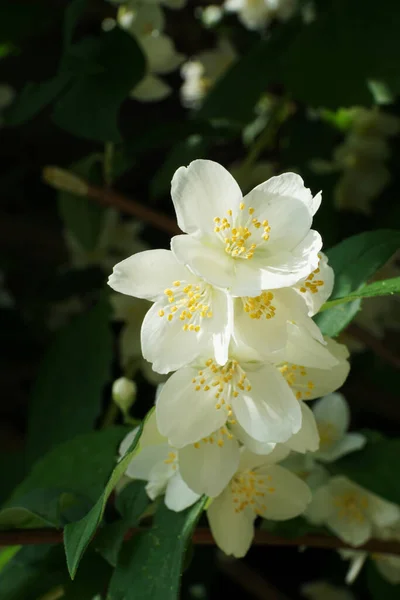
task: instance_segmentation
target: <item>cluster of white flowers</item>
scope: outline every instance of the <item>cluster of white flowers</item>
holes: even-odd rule
[[[396,135],[400,132],[400,119],[388,113],[383,112],[376,109],[370,110],[359,107],[342,112],[342,117],[346,124],[348,131],[344,141],[334,152],[333,161],[313,161],[314,169],[320,172],[327,172],[340,171],[341,175],[335,189],[335,205],[340,210],[350,210],[367,214],[371,214],[373,201],[380,195],[390,181],[390,172],[385,164],[391,153],[389,138]]]
[[[324,525],[345,542],[355,547],[362,545],[373,537],[379,539],[400,539],[400,507],[381,498],[343,476],[330,476],[324,465],[331,463],[351,452],[361,449],[366,444],[366,437],[359,433],[348,433],[350,415],[348,406],[344,397],[336,393],[321,399],[312,407],[319,435],[319,448],[304,455],[293,454],[284,461],[283,465],[306,482],[312,490],[313,497],[304,514],[307,520],[316,525]],[[400,557],[384,554],[373,554],[372,557],[381,573],[393,583],[400,583]],[[359,572],[367,557],[367,552],[344,550],[339,552],[343,558],[351,560],[351,565],[347,578],[348,583],[352,582]]]
[[[153,302],[143,321],[141,339],[143,356],[159,374],[173,373],[159,391],[155,411],[146,422],[140,444],[141,449],[128,468],[127,476],[147,480],[147,494],[152,498],[164,493],[167,506],[173,510],[183,510],[204,494],[213,499],[207,511],[211,529],[218,545],[228,554],[243,556],[250,547],[256,516],[277,520],[288,519],[303,513],[312,498],[308,485],[285,467],[278,465],[293,450],[297,452],[316,451],[319,446],[317,421],[305,402],[330,393],[342,385],[348,373],[347,349],[333,340],[324,338],[312,318],[330,295],[333,284],[333,273],[321,251],[322,241],[319,234],[311,229],[312,219],[321,201],[321,194],[313,197],[299,176],[291,173],[272,178],[258,186],[244,197],[234,178],[220,164],[207,160],[196,160],[187,167],[178,168],[173,178],[171,192],[179,226],[184,233],[171,239],[171,250],[150,250],[136,254],[116,265],[108,283],[114,290]],[[122,454],[130,442],[128,438],[121,449]]]
[[[184,60],[184,56],[176,51],[173,41],[164,33],[165,19],[161,5],[174,9],[182,8],[185,4],[185,0],[153,0],[149,2],[137,0],[124,1],[114,0],[114,3],[121,4],[118,11],[117,20],[119,26],[134,36],[142,50],[146,59],[147,71],[145,76],[131,92],[131,96],[140,101],[159,101],[167,97],[172,91],[170,87],[160,76],[170,73],[178,68]]]
[[[237,13],[238,17],[245,27],[252,30],[264,29],[272,20],[276,19],[280,21],[286,21],[292,17],[298,8],[298,0],[225,0],[224,6],[226,11]]]

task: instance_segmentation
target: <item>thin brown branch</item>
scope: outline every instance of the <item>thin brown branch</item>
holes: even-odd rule
[[[354,549],[354,547],[333,536],[322,535],[307,535],[290,538],[274,535],[266,531],[260,530],[256,530],[253,545],[262,546],[293,546],[297,547],[301,546],[328,549]],[[63,539],[63,531],[49,528],[43,528],[39,529],[11,530],[0,531],[0,546],[23,545],[57,543],[61,543]],[[357,547],[357,550],[363,550],[376,553],[384,553],[396,555],[400,555],[400,542],[392,540],[382,540],[372,539],[365,544]],[[210,530],[204,526],[196,529],[193,535],[193,543],[197,545],[214,545],[215,543]],[[141,527],[128,530],[125,537],[127,539],[140,532],[146,531],[148,528]]]
[[[103,205],[117,208],[122,212],[135,217],[171,235],[182,233],[174,219],[151,209],[121,194],[110,189],[102,188],[97,186],[89,185],[87,191],[87,197],[92,199]]]
[[[396,356],[386,344],[368,331],[353,322],[347,328],[345,332],[364,344],[369,348],[374,351],[375,354],[380,357],[386,362],[396,368],[400,368],[400,357]]]

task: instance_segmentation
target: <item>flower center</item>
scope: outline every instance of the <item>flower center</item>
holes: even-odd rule
[[[267,220],[260,222],[257,218],[253,216],[255,209],[251,207],[246,210],[245,204],[242,202],[239,206],[240,211],[233,224],[232,209],[227,210],[228,218],[214,217],[214,231],[225,245],[225,252],[234,258],[251,259],[258,245],[269,239],[270,227]]]
[[[265,503],[265,499],[268,493],[275,493],[275,488],[271,486],[272,478],[270,475],[264,476],[259,476],[256,471],[247,470],[240,473],[233,477],[230,484],[233,497],[233,502],[235,506],[235,512],[239,513],[243,511],[248,507],[257,515],[263,515],[267,509],[267,505]]]
[[[214,360],[210,358],[206,363],[206,367],[202,370],[198,370],[198,375],[192,379],[193,386],[196,392],[205,392],[214,395],[216,401],[215,408],[218,410],[225,409],[227,413],[228,423],[235,425],[236,421],[233,417],[233,413],[230,401],[232,397],[237,398],[241,392],[247,391],[251,391],[251,385],[244,370],[240,366],[236,360],[229,361],[223,366],[217,365]]]
[[[213,314],[210,308],[211,304],[211,286],[204,284],[194,284],[185,282],[173,281],[173,289],[166,289],[164,293],[168,300],[170,306],[161,308],[158,313],[160,317],[165,317],[171,322],[174,318],[178,318],[182,323],[182,329],[185,331],[192,331],[199,332],[201,328],[200,324],[203,318],[211,318]]]
[[[194,448],[199,449],[202,444],[206,444],[208,443],[212,444],[216,443],[220,447],[224,447],[225,437],[229,440],[233,439],[233,435],[226,427],[222,427],[214,432],[208,437],[204,438],[198,442],[194,443]]]
[[[263,317],[267,319],[270,319],[275,316],[276,307],[272,305],[272,303],[274,296],[272,292],[266,291],[260,295],[256,297],[243,297],[242,300],[244,311],[248,314],[250,318],[255,319],[259,319]]]
[[[170,465],[171,465],[172,469],[175,470],[177,469],[177,453],[172,451],[170,451],[169,453],[168,451],[168,456],[164,461],[165,464]]]
[[[353,492],[346,492],[335,498],[334,503],[338,509],[338,517],[349,521],[363,522],[366,518],[365,512],[368,506],[368,498],[361,494],[356,494]]]
[[[338,440],[339,436],[339,432],[333,423],[325,422],[318,422],[317,425],[320,438],[320,448],[322,449],[328,447]]]
[[[293,364],[285,363],[278,367],[279,370],[286,380],[288,384],[295,392],[295,397],[299,400],[310,398],[311,394],[311,390],[313,390],[315,386],[312,380],[307,378],[307,371],[305,367]]]

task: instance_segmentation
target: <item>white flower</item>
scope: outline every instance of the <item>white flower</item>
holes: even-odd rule
[[[156,2],[149,5],[129,5],[118,10],[118,24],[134,36],[145,55],[147,66],[147,73],[131,92],[132,97],[141,101],[156,101],[161,100],[168,96],[172,90],[158,75],[168,74],[178,68],[184,59],[184,56],[176,51],[172,40],[166,35],[162,33],[165,23],[164,15]]]
[[[345,477],[338,476],[332,478],[327,484],[316,491],[307,512],[307,517],[313,524],[324,524],[347,543],[356,546],[364,544],[373,534],[375,529],[389,526],[397,521],[400,516],[399,507],[381,498],[349,480]]]
[[[232,312],[230,299],[224,292],[214,288],[195,275],[176,260],[170,250],[151,250],[136,254],[116,265],[108,282],[113,289],[122,293],[153,301],[154,303],[146,315],[142,327],[142,350],[144,358],[153,364],[153,369],[160,373],[167,373],[193,361],[212,344],[215,358],[219,364],[224,364],[227,359],[228,346],[232,329]]]
[[[236,52],[228,40],[224,39],[219,39],[218,45],[215,49],[203,52],[195,56],[181,66],[181,74],[184,81],[181,90],[181,97],[183,105],[190,108],[195,108],[199,107],[203,99],[210,89],[234,61],[236,57]]]
[[[275,18],[282,21],[288,20],[294,13],[297,7],[297,0],[225,0],[225,10],[238,13],[240,21],[249,29],[261,29],[268,25],[271,20]]]
[[[128,478],[148,481],[146,491],[151,500],[165,493],[165,504],[171,510],[178,512],[192,505],[200,496],[191,490],[183,480],[179,472],[177,457],[177,451],[168,444],[167,440],[159,434],[153,412],[146,422],[140,440],[139,452],[134,457],[128,467],[125,474]],[[119,450],[121,456],[125,455],[137,432],[136,428],[124,438]]]
[[[271,364],[253,361],[243,362],[230,355],[228,362],[224,366],[220,366],[211,358],[179,370],[170,377],[161,391],[156,404],[157,421],[160,432],[167,437],[172,445],[180,447],[193,443],[226,425],[239,424],[249,436],[260,442],[284,442],[301,428],[301,414],[300,405],[278,369]]]
[[[355,597],[351,591],[344,587],[338,587],[333,585],[328,582],[320,580],[322,581],[313,581],[306,584],[302,585],[301,590],[302,595],[309,600],[355,600]]]
[[[321,199],[320,193],[313,198],[310,191],[304,187],[303,181],[298,175],[289,173],[271,179],[255,188],[243,198],[239,186],[227,170],[217,163],[206,160],[195,160],[186,168],[180,167],[173,176],[171,193],[180,228],[190,235],[178,235],[171,240],[171,248],[179,261],[189,266],[191,270],[217,287],[227,288],[233,296],[258,296],[262,291],[291,286],[307,276],[318,267],[319,260],[318,256],[322,243],[318,233],[310,229],[313,216],[319,206]]]
[[[320,446],[318,451],[313,455],[319,460],[323,462],[333,462],[348,453],[362,448],[366,444],[366,439],[362,434],[356,433],[347,433],[350,417],[350,412],[346,400],[341,394],[336,393],[327,396],[318,401],[313,407],[313,411],[316,421],[320,438]]]
[[[313,491],[328,483],[330,476],[328,471],[322,466],[318,464],[310,453],[304,454],[292,453],[286,458],[281,465],[288,469],[303,480],[310,488]],[[305,515],[308,513],[306,508]]]
[[[329,298],[332,292],[334,283],[334,271],[328,264],[328,260],[325,254],[321,252],[319,254],[319,262],[318,267],[305,278],[296,284],[294,288],[304,299],[309,309],[308,316],[313,316],[318,313],[321,307]]]
[[[302,513],[311,499],[311,494],[307,485],[286,469],[275,464],[283,458],[287,451],[281,448],[277,448],[270,455],[262,457],[242,449],[240,462],[238,470],[222,493],[214,499],[207,511],[208,518],[213,536],[217,544],[225,553],[240,557],[245,555],[251,544],[254,533],[254,521],[259,516],[273,520],[284,520],[292,518]]]

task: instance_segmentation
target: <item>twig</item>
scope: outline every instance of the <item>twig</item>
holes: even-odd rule
[[[382,359],[396,368],[400,368],[400,357],[399,357],[392,353],[391,349],[386,346],[384,342],[379,339],[372,334],[355,323],[351,323],[346,330],[347,333],[374,351],[376,355],[381,357]]]
[[[266,531],[260,530],[256,530],[253,545],[264,546],[300,546],[330,549],[356,549],[335,536],[320,535],[307,535],[290,538],[274,535]],[[38,529],[12,530],[0,531],[0,546],[61,543],[63,539],[63,531],[49,528]],[[384,553],[396,555],[400,555],[400,542],[392,540],[383,540],[371,539],[365,544],[356,548],[357,550],[378,553]],[[193,535],[193,543],[196,545],[214,545],[215,543],[210,530],[204,526],[196,529]],[[125,539],[129,539],[135,534],[148,530],[148,528],[130,528],[125,535]]]

